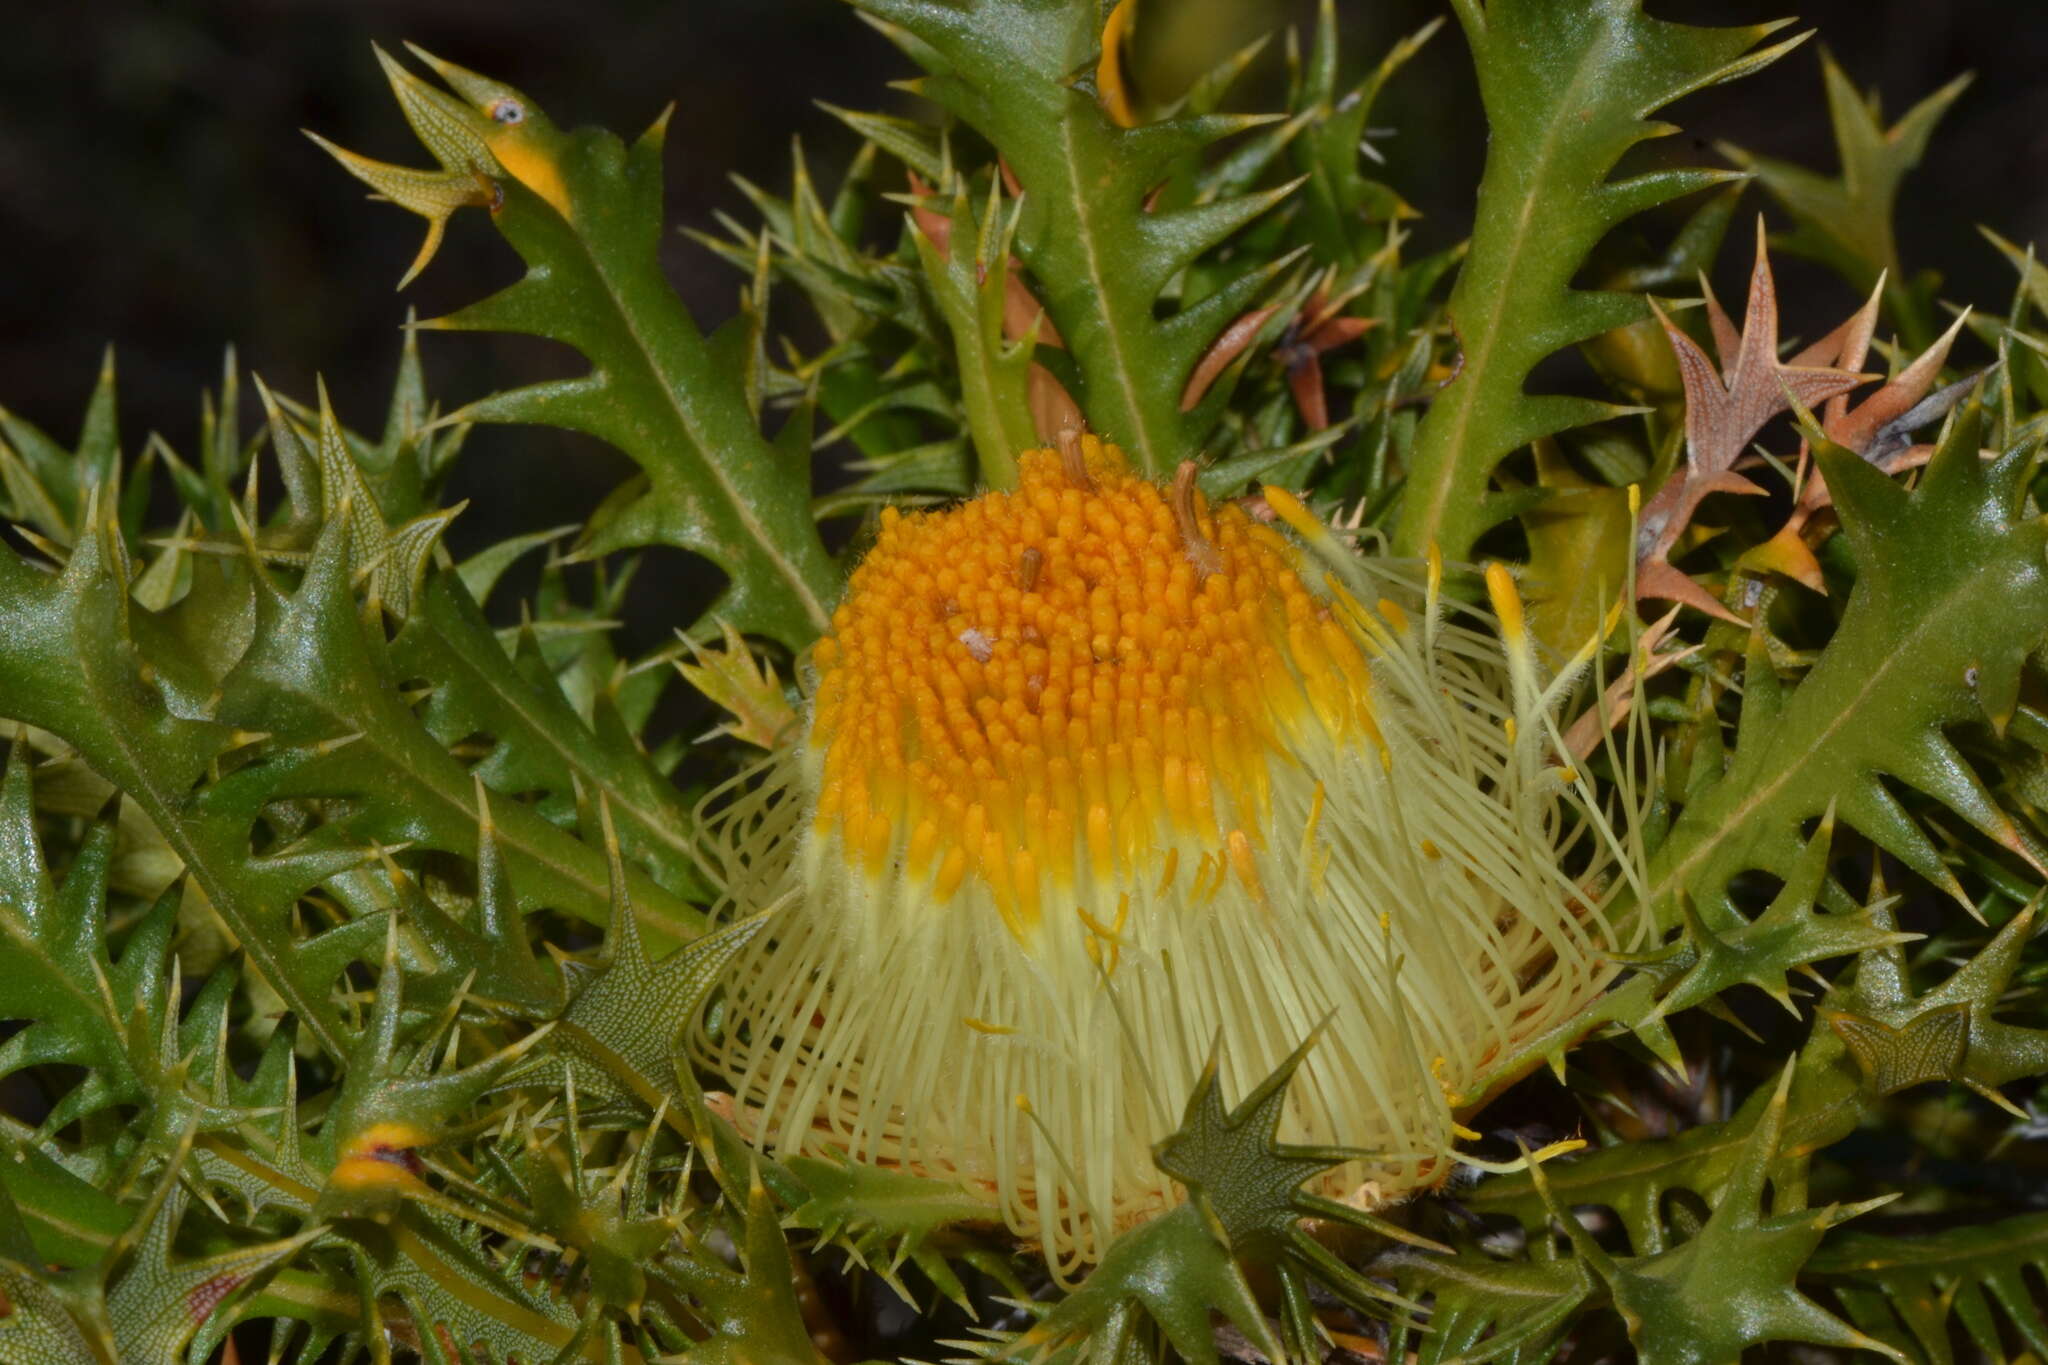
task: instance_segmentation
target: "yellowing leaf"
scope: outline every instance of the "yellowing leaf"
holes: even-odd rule
[[[692,661],[676,660],[676,668],[691,686],[728,712],[734,718],[720,725],[715,733],[728,734],[748,744],[769,749],[796,724],[797,715],[771,665],[755,655],[739,632],[728,622],[721,620],[722,647],[713,650],[688,640]]]
[[[1626,490],[1593,483],[1575,470],[1551,438],[1536,442],[1537,483],[1551,495],[1522,516],[1530,548],[1529,562],[1521,580],[1531,632],[1545,646],[1568,658],[1603,630],[1603,619],[1624,588],[1628,569],[1631,519]]]

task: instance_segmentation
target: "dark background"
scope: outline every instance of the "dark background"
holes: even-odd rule
[[[731,174],[786,188],[791,136],[801,136],[828,190],[854,139],[812,101],[903,110],[910,100],[883,87],[909,64],[835,0],[220,0],[156,4],[11,5],[0,55],[0,401],[69,442],[105,341],[117,342],[127,448],[155,429],[183,451],[194,443],[199,389],[216,381],[225,343],[276,387],[309,397],[315,371],[325,374],[346,422],[375,428],[408,303],[431,317],[511,279],[517,263],[478,213],[459,214],[437,262],[401,297],[392,288],[420,243],[420,220],[378,204],[297,132],[307,126],[372,157],[427,164],[392,102],[368,45],[406,40],[520,86],[561,124],[600,122],[630,135],[674,99],[667,196],[674,223],[709,228],[720,209],[747,215]],[[1681,102],[1672,116],[1702,143],[1721,138],[1832,172],[1835,160],[1818,71],[1822,43],[1896,115],[1959,71],[1978,73],[1907,187],[1899,217],[1907,267],[1941,266],[1948,298],[2004,309],[2012,271],[1975,232],[1979,221],[2022,243],[2048,235],[2048,4],[2034,0],[1808,0],[1799,10],[1819,38],[1762,75]],[[1384,176],[1425,212],[1418,243],[1440,245],[1461,235],[1485,144],[1462,38],[1450,24],[1387,92],[1373,120],[1392,127]],[[494,428],[474,437],[453,494],[476,500],[450,534],[459,553],[514,529],[561,523],[585,512],[624,469],[616,454],[560,434]],[[569,360],[525,339],[427,337],[429,383],[446,404],[566,368]],[[1340,0],[1347,73],[1361,73],[1395,37],[1447,9],[1441,0]],[[666,249],[670,274],[702,324],[731,313],[739,277],[677,234]],[[1219,40],[1268,18],[1309,19],[1309,0],[1175,0],[1204,7]],[[1785,12],[1791,0],[1651,0],[1653,13],[1705,23],[1749,22]],[[1803,306],[1838,318],[1855,300],[1829,276],[1780,268],[1795,326]],[[1730,250],[1724,293],[1739,291],[1747,250]],[[1262,68],[1268,95],[1282,77],[1277,43]]]

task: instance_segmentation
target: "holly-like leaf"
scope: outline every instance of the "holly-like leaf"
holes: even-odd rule
[[[1996,1015],[2036,924],[2038,901],[2015,914],[1984,947],[1935,988],[1924,993],[1914,992],[1906,957],[1896,946],[1862,956],[1850,987],[1829,997],[1828,1019],[1876,1093],[1885,1094],[1916,1084],[1938,1080],[1963,1084],[2022,1117],[2021,1112],[2000,1094],[1998,1086],[2048,1072],[2048,1030],[2009,1022]]]
[[[899,1274],[903,1264],[915,1265],[951,1302],[970,1308],[967,1290],[948,1260],[961,1256],[979,1267],[1009,1277],[1005,1261],[984,1254],[978,1246],[955,1230],[959,1225],[1000,1223],[1000,1209],[960,1184],[926,1178],[907,1171],[866,1166],[842,1157],[831,1159],[798,1156],[787,1161],[787,1172],[802,1184],[807,1196],[789,1215],[790,1226],[818,1231],[821,1242],[841,1245],[856,1262],[871,1269],[908,1302],[912,1299]]]
[[[1969,1006],[1967,1002],[1926,1010],[1898,1026],[1846,1012],[1833,1015],[1829,1021],[1882,1096],[1926,1082],[1948,1080],[1960,1075],[1969,1043]]]
[[[1894,1235],[1848,1229],[1830,1237],[1807,1264],[1807,1276],[1833,1293],[1860,1328],[1917,1360],[1943,1365],[1955,1359],[1951,1323],[1958,1324],[1986,1360],[2010,1360],[2000,1316],[2011,1324],[2011,1331],[2036,1357],[2048,1352],[2048,1315],[2028,1277],[2048,1276],[2048,1215],[2034,1213],[1967,1226]]]
[[[796,725],[799,716],[771,663],[758,657],[729,623],[721,622],[722,642],[713,649],[688,640],[691,658],[675,660],[678,672],[691,686],[726,712],[731,719],[722,723],[716,731],[762,749],[770,749]]]
[[[732,582],[713,610],[738,626],[800,648],[823,629],[838,583],[809,515],[808,464],[793,462],[762,437],[741,373],[697,328],[661,274],[663,116],[631,148],[602,130],[560,131],[520,92],[415,50],[462,98],[436,90],[413,77],[393,78],[409,117],[431,110],[430,151],[475,165],[493,189],[493,221],[527,263],[528,274],[500,294],[424,325],[447,329],[528,332],[572,345],[591,361],[589,373],[493,395],[469,404],[449,421],[537,422],[589,433],[625,451],[646,471],[648,486],[632,503],[614,509],[589,552],[658,542],[711,558]]]
[[[85,527],[84,517],[93,489],[112,487],[120,464],[114,352],[106,349],[75,448],[68,450],[23,417],[0,407],[0,488],[5,490],[8,518],[31,527],[58,546],[69,546]]]
[[[1737,334],[1707,289],[1708,310],[1720,356],[1719,372],[1700,347],[1651,304],[1672,348],[1684,387],[1686,456],[1684,464],[1643,507],[1638,530],[1637,597],[1676,600],[1739,624],[1736,617],[1684,573],[1671,565],[1668,556],[1705,497],[1715,493],[1761,494],[1765,491],[1734,468],[1764,424],[1796,402],[1811,408],[1858,385],[1861,375],[1825,367],[1782,363],[1778,358],[1776,289],[1769,262],[1762,217],[1758,217],[1756,253],[1742,330]]]
[[[1820,428],[1828,442],[1857,454],[1889,474],[1923,463],[1933,448],[1913,445],[1911,433],[1942,418],[1975,387],[1976,375],[1959,380],[1930,395],[1958,332],[1969,318],[1967,309],[1941,337],[1878,389],[1851,406],[1845,393],[1829,398],[1820,412]],[[1827,591],[1820,567],[1800,533],[1812,516],[1832,502],[1826,479],[1816,470],[1809,470],[1787,523],[1768,542],[1745,553],[1743,564],[1782,572],[1818,592]],[[1863,308],[1834,331],[1799,354],[1793,363],[1813,362],[1850,371],[1864,365],[1878,312],[1879,294],[1874,290]],[[1802,461],[1811,453],[1804,437],[1801,444]]]
[[[557,1023],[562,1049],[544,1062],[541,1076],[553,1077],[557,1066],[573,1069],[586,1089],[602,1095],[631,1095],[651,1109],[667,1102],[680,1109],[687,1098],[679,1088],[677,1065],[679,1040],[701,1010],[703,1000],[738,952],[767,925],[765,913],[722,927],[683,945],[657,962],[651,959],[634,917],[624,869],[607,808],[601,811],[615,881],[603,965],[576,993]]]
[[[1542,1365],[1556,1354],[1564,1330],[1595,1290],[1595,1278],[1583,1259],[1567,1258],[1543,1262],[1496,1260],[1480,1256],[1430,1257],[1405,1251],[1375,1262],[1375,1271],[1391,1276],[1405,1295],[1432,1298],[1426,1323],[1397,1319],[1389,1336],[1389,1351],[1406,1360],[1411,1350],[1418,1365],[1445,1365],[1507,1359],[1518,1365]]]
[[[1692,91],[1755,71],[1802,41],[1799,37],[1757,48],[1780,24],[1708,29],[1653,19],[1633,0],[1602,0],[1564,7],[1545,0],[1457,0],[1455,8],[1473,54],[1491,133],[1472,241],[1448,307],[1463,355],[1458,372],[1435,397],[1418,434],[1395,537],[1397,551],[1420,556],[1435,544],[1448,559],[1463,560],[1480,533],[1514,509],[1489,493],[1489,476],[1502,458],[1539,437],[1617,414],[1615,406],[1590,399],[1528,394],[1524,386],[1538,362],[1557,351],[1642,317],[1643,303],[1632,295],[1572,288],[1589,251],[1621,221],[1639,212],[1730,178],[1725,172],[1699,169],[1657,170],[1614,181],[1610,174],[1629,147],[1676,129],[1647,119],[1648,114]]]
[[[733,1240],[742,1260],[735,1269],[705,1253],[664,1259],[655,1274],[688,1296],[709,1331],[709,1337],[692,1348],[688,1358],[709,1365],[824,1365],[824,1359],[813,1342],[795,1297],[794,1272],[789,1249],[776,1218],[774,1202],[756,1171],[748,1185],[744,1213]]]
[[[252,853],[249,829],[292,765],[252,765],[198,791],[211,763],[241,743],[233,726],[189,715],[179,685],[205,681],[206,665],[165,646],[147,658],[132,628],[149,618],[128,600],[128,561],[117,531],[95,510],[91,533],[82,536],[60,575],[41,572],[10,550],[0,560],[0,712],[60,734],[100,774],[142,806],[238,941],[258,974],[324,1043],[338,1041],[338,1015],[327,993],[331,978],[317,981],[301,969],[290,912],[299,897],[318,883],[363,861],[367,852],[329,827],[263,855]],[[240,624],[227,617],[216,628],[230,632]]]
[[[1823,911],[1815,909],[1827,871],[1834,821],[1830,811],[1787,871],[1785,882],[1767,908],[1753,919],[1730,918],[1718,905],[1702,912],[1683,902],[1687,932],[1670,953],[1642,969],[1655,974],[1677,973],[1658,1003],[1657,1018],[1707,1003],[1740,983],[1759,987],[1797,1017],[1789,988],[1789,973],[1819,962],[1907,942],[1914,936],[1898,933],[1882,906]],[[1770,666],[1753,657],[1751,669]]]
[[[260,1244],[234,1247],[195,1259],[173,1258],[171,1243],[187,1201],[175,1193],[158,1204],[129,1259],[106,1293],[106,1310],[120,1361],[173,1361],[226,1300],[324,1234],[326,1229],[317,1225],[292,1236]]]
[[[1803,847],[1798,825],[1834,806],[1837,817],[1964,902],[1968,899],[1927,834],[1884,786],[1893,778],[1936,798],[2015,856],[2038,868],[2037,854],[1944,734],[1944,727],[1997,713],[2014,693],[2024,658],[2048,635],[2048,528],[2027,510],[2024,489],[2035,459],[2029,444],[1988,463],[1978,455],[1983,413],[1972,406],[1956,417],[1918,488],[1910,492],[1849,452],[1818,451],[1856,561],[1858,578],[1834,635],[1802,682],[1786,691],[1768,668],[1751,672],[1735,752],[1724,773],[1692,797],[1650,865],[1647,898],[1662,924],[1676,924],[1681,893],[1704,915],[1733,914],[1728,882],[1747,867],[1788,875]]]
[[[1281,1144],[1276,1135],[1289,1084],[1317,1037],[1313,1034],[1233,1109],[1220,1098],[1218,1057],[1213,1053],[1186,1106],[1181,1127],[1154,1146],[1154,1161],[1188,1190],[1189,1202],[1118,1239],[1085,1281],[1013,1345],[1034,1348],[1086,1341],[1086,1358],[1109,1362],[1130,1345],[1142,1320],[1149,1318],[1186,1361],[1213,1362],[1217,1354],[1207,1323],[1212,1312],[1231,1320],[1269,1359],[1290,1358],[1312,1359],[1319,1348],[1310,1282],[1357,1308],[1375,1312],[1406,1304],[1349,1266],[1303,1227],[1304,1220],[1322,1220],[1439,1251],[1448,1250],[1351,1206],[1302,1189],[1313,1176],[1366,1154],[1351,1149]],[[1283,1326],[1277,1340],[1238,1268],[1242,1262],[1278,1276]]]
[[[1777,1182],[1770,1209],[1763,1208],[1767,1183],[1779,1155],[1792,1068],[1788,1065],[1772,1098],[1762,1109],[1706,1223],[1689,1239],[1649,1255],[1609,1255],[1573,1215],[1554,1205],[1559,1226],[1605,1286],[1645,1365],[1713,1365],[1738,1359],[1746,1349],[1768,1342],[1795,1341],[1874,1351],[1904,1364],[1899,1353],[1841,1321],[1801,1292],[1796,1279],[1826,1232],[1863,1208],[1810,1210],[1789,1182]],[[1531,1172],[1541,1190],[1545,1178],[1540,1168]]]

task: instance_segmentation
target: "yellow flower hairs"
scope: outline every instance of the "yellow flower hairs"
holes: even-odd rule
[[[730,1077],[749,1136],[780,1153],[834,1149],[986,1188],[1015,1232],[1041,1241],[1062,1278],[1097,1258],[1115,1232],[1171,1203],[1174,1189],[1150,1161],[1219,1037],[1226,1090],[1249,1090],[1327,1017],[1326,1032],[1293,1084],[1281,1137],[1367,1152],[1327,1177],[1328,1192],[1374,1204],[1444,1178],[1465,1093],[1528,1043],[1580,1013],[1610,980],[1617,930],[1604,912],[1636,861],[1629,837],[1586,800],[1554,724],[1575,670],[1543,683],[1505,571],[1488,575],[1500,631],[1447,621],[1437,581],[1353,552],[1280,489],[1264,499],[1291,536],[1234,504],[1207,505],[1187,470],[1168,488],[1136,475],[1115,448],[1084,436],[1068,450],[1025,453],[1018,487],[933,513],[883,512],[880,530],[818,650],[809,730],[749,806],[794,798],[807,818],[733,822],[779,847],[732,850],[756,879],[741,901],[783,904],[771,926],[737,961],[719,1011],[690,1038],[695,1060]]]

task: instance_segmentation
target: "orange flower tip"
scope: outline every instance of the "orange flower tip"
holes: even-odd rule
[[[1519,649],[1525,645],[1527,637],[1522,602],[1510,571],[1498,561],[1488,563],[1485,572],[1485,579],[1490,601],[1503,633],[1512,647]]]
[[[1123,49],[1131,28],[1136,8],[1136,0],[1119,0],[1106,21],[1102,37],[1102,49],[1097,68],[1097,87],[1102,106],[1114,123],[1125,128],[1135,126],[1136,120],[1123,65]]]

